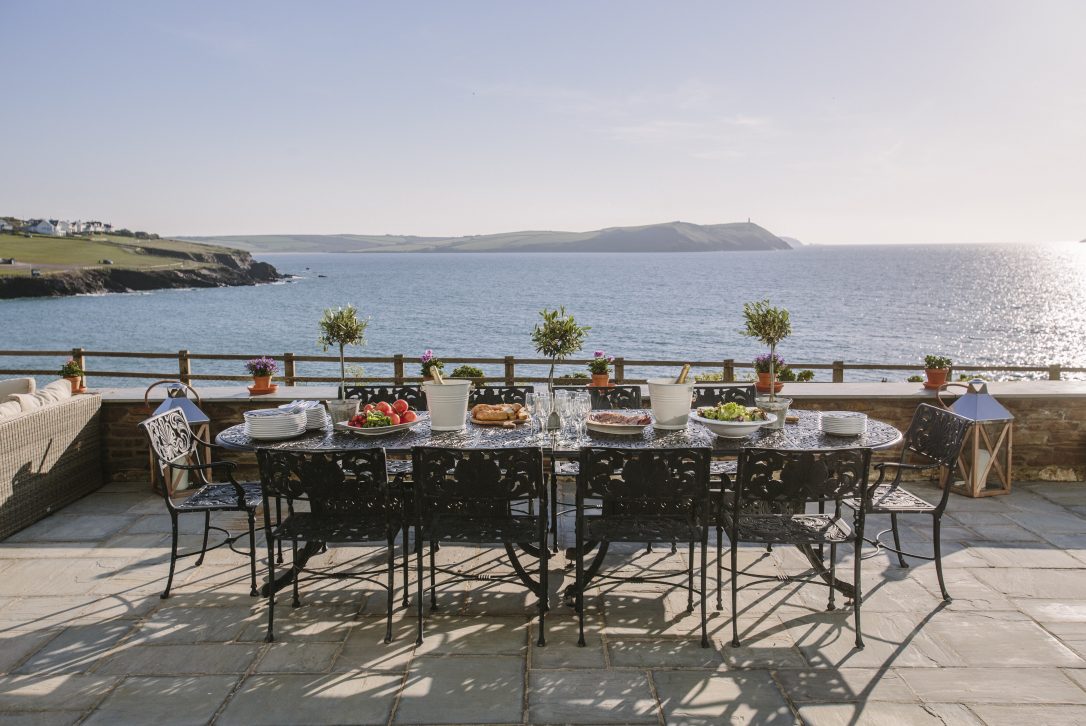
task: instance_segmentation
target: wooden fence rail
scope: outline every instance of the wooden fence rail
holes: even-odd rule
[[[264,354],[226,354],[194,353],[184,349],[174,353],[157,352],[97,351],[74,348],[66,350],[0,350],[0,359],[16,357],[53,357],[74,359],[86,373],[86,378],[155,379],[177,378],[187,383],[195,381],[247,381],[251,376],[222,374],[200,371],[196,361],[244,361]],[[621,383],[644,383],[646,379],[627,376],[629,368],[678,368],[689,362],[696,373],[706,371],[719,372],[723,382],[736,382],[736,371],[753,369],[753,364],[729,359],[710,361],[635,359],[615,357],[613,379]],[[447,371],[460,364],[500,366],[502,374],[486,378],[512,385],[516,382],[537,382],[547,380],[545,376],[518,373],[518,366],[549,366],[551,360],[543,358],[519,358],[510,355],[501,357],[443,357]],[[287,386],[305,383],[337,383],[339,376],[306,375],[300,371],[306,363],[339,364],[338,355],[301,355],[288,352],[281,355],[271,355],[282,367],[281,379]],[[839,360],[828,363],[800,363],[789,366],[794,370],[830,370],[833,383],[844,382],[848,370],[921,372],[923,366],[891,363],[848,363]],[[1086,374],[1086,367],[1072,367],[1053,364],[1040,366],[959,364],[954,367],[956,371],[1041,374],[1050,380],[1060,380],[1064,374]],[[392,366],[392,376],[365,376],[365,381],[401,383],[420,380],[420,376],[407,374],[407,365],[415,365],[415,359],[396,354],[391,356],[349,356],[344,359],[349,364],[378,364]],[[158,371],[144,370],[127,371],[96,367],[87,361],[92,359],[96,362],[105,359],[136,359],[148,361],[174,361],[174,366],[155,366]],[[54,369],[0,368],[0,375],[55,375],[61,360]],[[584,370],[587,359],[572,359],[559,364],[564,369],[574,366]]]

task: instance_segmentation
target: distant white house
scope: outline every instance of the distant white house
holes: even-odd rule
[[[70,226],[67,221],[57,220],[38,219],[29,221],[25,229],[30,232],[43,235],[62,236],[66,236],[70,230]]]
[[[0,232],[9,232],[13,231],[13,226],[6,221],[0,218]]]

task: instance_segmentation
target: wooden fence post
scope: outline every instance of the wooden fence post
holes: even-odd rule
[[[187,385],[189,385],[191,381],[191,366],[188,350],[180,350],[178,353],[179,380]]]
[[[393,374],[395,385],[403,385],[404,381],[404,358],[402,354],[395,354],[393,362],[394,369]]]
[[[1053,364],[1048,367],[1048,379],[1056,381],[1061,380],[1061,366],[1058,364]]]
[[[625,364],[624,357],[616,357],[613,362],[614,372],[614,379],[616,383],[622,383],[625,378]]]
[[[84,371],[84,375],[81,380],[80,384],[85,385],[86,372],[84,348],[80,347],[72,348],[71,356],[81,371]]]
[[[295,354],[291,352],[284,353],[284,382],[286,386],[294,386],[296,382],[295,380],[296,374],[296,367]]]
[[[515,386],[515,358],[511,355],[504,356],[504,370],[505,386]]]
[[[843,383],[845,370],[843,361],[838,360],[833,362],[832,375],[832,382],[837,383]]]
[[[735,382],[735,363],[734,359],[727,359],[723,361],[722,372],[722,380],[725,382]]]

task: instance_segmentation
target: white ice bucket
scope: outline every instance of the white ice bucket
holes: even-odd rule
[[[649,379],[648,386],[652,412],[655,420],[654,426],[660,429],[675,430],[685,428],[689,417],[692,400],[694,382],[678,384],[669,379]]]
[[[431,431],[448,431],[464,429],[468,406],[469,394],[472,382],[466,379],[450,379],[441,384],[428,381],[423,383],[423,388],[431,421]]]

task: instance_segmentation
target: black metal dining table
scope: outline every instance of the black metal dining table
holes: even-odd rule
[[[827,450],[862,447],[877,450],[892,447],[902,439],[902,432],[888,423],[868,418],[865,433],[855,436],[828,435],[821,430],[819,411],[791,410],[789,418],[793,421],[776,430],[764,427],[744,438],[719,437],[701,423],[691,420],[684,429],[662,430],[649,425],[636,435],[610,435],[587,430],[576,433],[567,428],[555,433],[539,433],[528,423],[515,426],[481,425],[466,420],[464,429],[453,431],[431,431],[429,415],[422,413],[413,427],[381,436],[370,436],[331,426],[307,431],[299,436],[283,440],[262,440],[249,437],[243,423],[230,427],[217,434],[216,443],[226,449],[240,451],[263,449],[299,451],[384,448],[390,455],[408,455],[416,446],[436,446],[460,448],[508,448],[538,446],[555,459],[575,459],[583,446],[602,446],[637,449],[654,448],[709,447],[715,456],[736,456],[745,448],[753,447],[786,450]],[[832,580],[813,548],[801,548],[814,569],[845,596],[850,598],[854,592],[850,583]],[[322,549],[320,543],[307,543],[298,555],[302,564]],[[271,585],[277,590],[291,583],[289,570]],[[628,411],[632,413],[649,413],[645,411]]]

